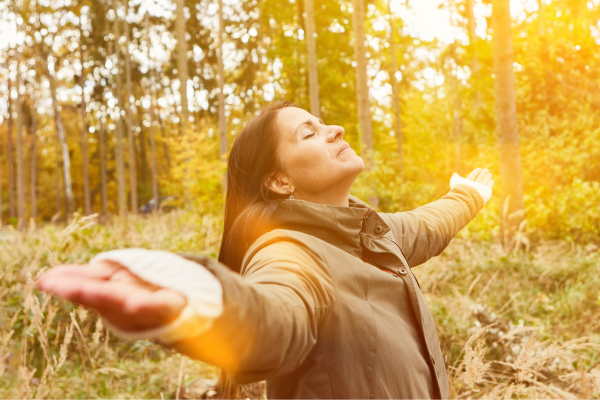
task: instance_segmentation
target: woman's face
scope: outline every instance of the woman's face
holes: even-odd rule
[[[332,125],[326,125],[319,119],[302,109],[293,107],[282,108],[278,113],[276,122],[280,131],[278,145],[278,154],[282,169],[269,186],[272,190],[285,195],[288,188],[292,190],[295,198],[321,203],[335,204],[335,198],[347,199],[350,188],[358,175],[365,169],[365,163],[343,139],[344,131],[343,127]]]

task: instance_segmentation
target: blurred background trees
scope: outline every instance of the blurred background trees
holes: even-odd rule
[[[0,4],[0,204],[1,223],[25,227],[31,219],[38,222],[63,219],[74,211],[107,215],[135,213],[140,206],[162,196],[172,196],[201,213],[218,213],[222,208],[226,152],[244,124],[267,101],[284,98],[346,129],[346,140],[366,157],[370,168],[358,181],[353,192],[385,211],[408,210],[445,194],[452,171],[463,175],[479,165],[495,172],[498,194],[466,234],[499,238],[527,228],[533,237],[599,240],[600,215],[595,200],[600,198],[600,95],[598,91],[600,64],[600,1],[556,0],[518,1],[522,11],[510,15],[509,0],[444,0],[440,5],[449,15],[454,37],[425,40],[409,28],[410,0],[214,0],[203,2],[187,0],[3,0]]]

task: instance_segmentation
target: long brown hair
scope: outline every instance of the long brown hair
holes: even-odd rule
[[[279,111],[285,107],[298,107],[290,101],[277,101],[266,106],[245,126],[237,137],[231,150],[228,161],[226,201],[225,205],[224,228],[218,260],[233,270],[239,272],[245,252],[250,244],[273,227],[271,218],[278,204],[284,197],[274,194],[264,184],[266,178],[277,172],[280,167],[280,162],[276,152],[279,135],[279,131],[276,121],[276,117]]]
[[[297,107],[293,103],[286,101],[277,101],[266,106],[245,126],[237,137],[231,150],[228,161],[227,186],[224,220],[224,230],[221,242],[218,260],[236,272],[240,272],[244,254],[251,243],[273,227],[272,216],[282,198],[269,190],[264,184],[266,178],[278,171],[281,165],[276,152],[279,134],[276,118],[278,111],[287,107]],[[233,399],[242,398],[241,387],[235,383],[226,371],[221,370],[217,390],[219,398]]]

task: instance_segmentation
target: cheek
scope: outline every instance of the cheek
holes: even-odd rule
[[[318,181],[323,179],[324,175],[332,170],[332,162],[325,148],[312,143],[300,146],[288,152],[284,152],[284,164],[286,172],[290,178],[296,185],[300,185],[304,181],[315,181],[316,178],[321,177]]]

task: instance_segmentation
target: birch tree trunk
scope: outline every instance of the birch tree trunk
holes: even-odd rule
[[[60,109],[56,94],[56,84],[53,77],[49,71],[46,58],[42,56],[40,58],[43,70],[49,81],[56,129],[57,136],[59,140],[63,166],[62,167],[66,205],[67,209],[67,215],[72,214],[74,207],[74,202],[72,188],[72,183],[70,171],[70,156],[64,128],[60,113]]]
[[[9,218],[15,218],[14,188],[14,167],[12,133],[12,129],[14,125],[13,111],[12,107],[11,90],[11,81],[9,77],[8,82],[8,93],[9,91],[8,102],[9,118],[7,130],[7,162],[8,186],[9,208]],[[8,64],[10,67],[10,58]]]
[[[521,163],[517,117],[515,78],[513,67],[514,57],[512,30],[509,0],[494,0],[492,18],[494,32],[493,39],[493,59],[495,78],[494,84],[496,104],[496,124],[499,147],[500,175],[501,183],[500,187],[502,204],[508,203],[507,212],[501,216],[503,237],[505,241],[511,238],[525,217],[523,196]]]
[[[84,36],[83,31],[80,27],[80,56],[81,70],[79,76],[79,84],[82,90],[82,95],[80,107],[81,119],[80,143],[82,152],[82,156],[84,189],[84,203],[85,215],[91,215],[91,204],[89,180],[88,153],[88,140],[87,135],[88,129],[86,121],[86,106],[84,89],[85,85],[84,55],[84,43],[83,45]]]
[[[398,70],[396,55],[395,32],[395,27],[392,18],[391,1],[388,0],[388,6],[390,18],[390,35],[389,39],[391,62],[391,66],[390,77],[392,89],[392,102],[395,126],[395,135],[398,147],[399,169],[399,177],[403,179],[404,171],[403,142],[403,131],[401,117],[400,95],[399,84],[395,74]]]
[[[366,54],[365,41],[365,24],[364,26],[365,15],[364,0],[352,0],[353,8],[353,27],[355,42],[356,82],[357,106],[360,132],[367,172],[371,171],[374,165],[373,152],[374,148],[371,116],[370,112]],[[374,209],[378,207],[378,198],[374,195],[368,199]]]
[[[154,212],[157,212],[159,208],[158,189],[157,172],[156,147],[155,140],[155,119],[156,115],[155,112],[156,108],[155,103],[155,76],[153,68],[150,72],[151,79],[150,80],[150,94],[151,98],[150,109],[150,137],[151,157],[152,185],[154,205]],[[145,27],[147,43],[150,44],[149,35],[149,14],[145,13]],[[149,45],[147,45],[148,51],[147,57],[150,59],[149,49]]]
[[[119,39],[121,37],[117,11],[118,7],[115,5],[114,35],[115,33],[114,52],[116,60],[116,71],[115,76],[118,105],[117,109],[118,113],[115,123],[116,127],[116,141],[115,148],[116,166],[118,193],[118,211],[120,215],[127,216],[128,211],[127,206],[127,199],[125,177],[123,138],[123,127],[122,118],[123,104],[121,70],[121,61],[119,45]]]
[[[59,142],[60,141],[56,140],[55,151],[55,188],[56,214],[53,220],[63,214],[62,213],[62,192],[60,182],[61,171],[60,158],[60,147]],[[58,139],[58,134],[56,136]]]
[[[30,192],[31,200],[31,213],[30,218],[34,220],[37,218],[37,111],[36,113],[37,101],[32,108],[31,123],[31,149],[30,153],[31,157],[31,162],[30,166],[31,170],[30,177],[31,175],[31,187]]]
[[[18,219],[17,228],[20,230],[25,227],[25,198],[23,152],[23,135],[22,131],[23,125],[23,113],[21,100],[21,96],[19,92],[20,86],[20,54],[17,54],[17,58],[16,63],[17,67],[16,76],[16,88],[17,96],[15,101],[16,115],[16,121],[15,125],[16,135],[16,152],[17,174],[17,192],[18,214]]]
[[[224,75],[223,46],[225,31],[223,11],[223,0],[218,0],[219,10],[219,45],[217,50],[218,64],[218,83],[219,87],[218,100],[218,115],[219,137],[219,146],[221,159],[225,160],[228,148],[227,137],[227,130],[225,114],[225,101],[224,88],[225,82]]]
[[[307,44],[308,66],[309,96],[311,114],[320,119],[320,104],[319,93],[317,56],[315,24],[314,7],[313,0],[304,0],[305,16],[304,20],[305,24],[305,36]]]
[[[451,103],[453,118],[453,127],[454,157],[454,171],[460,174],[462,171],[462,146],[464,131],[462,97],[460,83],[456,75],[456,71],[453,67],[454,73],[451,69],[449,78],[452,92],[451,95]],[[456,41],[450,45],[450,53],[455,65],[458,65],[458,62],[456,50]]]
[[[126,101],[122,104],[126,108],[127,122],[129,154],[129,171],[130,185],[131,207],[131,213],[136,214],[138,209],[137,186],[137,179],[136,154],[135,140],[133,131],[132,98],[131,66],[130,59],[129,44],[131,40],[130,35],[130,29],[127,17],[129,8],[126,0],[125,7],[125,13],[124,24],[126,51],[124,55],[126,68]]]
[[[188,49],[186,37],[186,21],[184,13],[185,0],[176,0],[175,22],[176,26],[177,52],[177,65],[180,84],[181,107],[182,125],[185,126],[188,121],[189,113],[187,99],[187,83],[189,75],[188,68],[188,60],[187,55]]]
[[[108,214],[107,186],[106,165],[106,148],[105,127],[104,116],[102,116],[99,136],[100,154],[101,171],[102,205],[102,214],[105,218]]]
[[[469,41],[471,48],[475,47],[478,41],[478,37],[476,34],[476,22],[473,9],[474,11],[475,0],[466,0],[465,10],[467,21],[467,26]],[[474,112],[477,117],[480,117],[482,106],[483,106],[481,92],[476,88],[473,102]],[[470,67],[473,78],[478,79],[479,75],[480,67],[479,57],[475,49]]]

